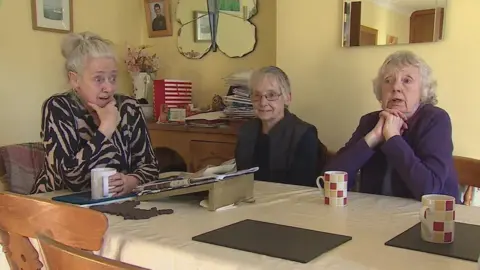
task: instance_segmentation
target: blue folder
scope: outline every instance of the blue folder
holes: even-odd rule
[[[91,192],[89,191],[84,191],[86,192],[82,192],[65,195],[53,197],[52,200],[56,201],[61,202],[79,205],[96,204],[105,202],[114,201],[135,197],[137,195],[134,193],[132,193],[121,196],[107,198],[97,199],[92,199],[91,196]]]

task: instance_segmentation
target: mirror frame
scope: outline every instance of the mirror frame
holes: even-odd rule
[[[351,29],[351,16],[352,2],[361,2],[365,0],[344,0],[340,2],[341,6],[342,16],[341,31],[341,42],[340,46],[343,48],[368,47],[376,47],[405,45],[432,44],[444,41],[446,36],[445,33],[447,18],[447,10],[449,7],[449,0],[436,0],[436,6],[433,8],[429,8],[429,10],[435,10],[435,23],[437,23],[437,14],[442,11],[441,25],[441,30],[434,28],[434,35],[432,41],[418,42],[409,42],[389,44],[361,45],[350,45],[352,36]],[[360,21],[359,32],[362,27],[361,22],[361,18],[356,18]],[[356,38],[360,39],[359,34]],[[417,9],[414,13],[419,11]],[[409,29],[409,35],[411,34]],[[444,4],[438,2],[443,2]],[[372,0],[372,2],[376,2]]]
[[[181,52],[178,45],[178,37],[180,36],[182,29],[183,25],[176,17],[176,21],[181,25],[177,33],[177,48],[178,52],[188,59],[197,60],[201,59],[211,51],[216,52],[219,50],[226,56],[233,59],[236,58],[241,58],[246,56],[255,51],[258,41],[258,32],[257,27],[250,19],[254,16],[258,14],[258,8],[259,2],[258,0],[254,0],[255,6],[252,10],[250,14],[247,15],[246,10],[243,11],[245,21],[249,21],[254,27],[254,38],[255,42],[253,47],[250,51],[239,56],[229,56],[218,47],[217,41],[217,37],[219,18],[219,14],[221,13],[219,9],[218,0],[205,0],[207,3],[207,11],[209,19],[210,26],[211,44],[210,49],[200,57],[189,56],[196,52]],[[178,9],[178,3],[177,6]]]

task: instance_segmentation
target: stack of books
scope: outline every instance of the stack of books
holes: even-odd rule
[[[225,77],[226,84],[229,85],[229,90],[226,96],[222,97],[226,107],[224,110],[225,115],[229,118],[243,119],[248,118],[254,118],[254,112],[252,104],[250,97],[250,91],[248,86],[248,82],[251,74],[251,72],[243,72],[239,73],[233,74],[226,78]]]

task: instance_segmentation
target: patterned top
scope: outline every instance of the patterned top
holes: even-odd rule
[[[136,100],[122,95],[115,95],[116,103],[122,120],[109,140],[102,133],[97,131],[98,126],[94,122],[93,116],[86,109],[74,91],[69,91],[64,93],[55,95],[45,101],[42,108],[41,138],[46,152],[44,167],[37,177],[31,193],[39,193],[68,188],[76,192],[90,188],[90,170],[99,167],[106,167],[115,168],[119,172],[136,176],[143,183],[154,180],[158,178],[158,164],[152,148],[145,120],[140,107]]]

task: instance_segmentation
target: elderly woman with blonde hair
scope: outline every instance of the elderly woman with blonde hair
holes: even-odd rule
[[[130,192],[138,185],[158,178],[157,160],[151,145],[144,117],[140,107],[135,99],[116,93],[118,72],[115,54],[109,41],[93,33],[72,33],[66,37],[62,45],[62,54],[65,58],[65,70],[71,87],[68,91],[51,96],[43,103],[42,110],[41,137],[46,153],[44,168],[38,176],[31,193],[45,192],[68,188],[74,192],[90,189],[90,173],[92,169],[108,167],[117,169],[117,173],[109,177],[110,192],[116,195],[122,195]]]
[[[453,161],[452,125],[448,113],[437,106],[436,82],[432,77],[432,70],[421,58],[409,51],[400,51],[389,55],[379,70],[378,75],[374,81],[374,92],[377,99],[381,104],[382,109],[365,115],[361,118],[358,126],[350,139],[327,166],[325,170],[346,171],[349,175],[349,189],[354,185],[358,170],[361,177],[360,192],[419,199],[426,194],[440,194],[451,195],[459,201],[458,181]]]
[[[272,65],[255,70],[250,79],[251,98],[256,117],[242,126],[239,131],[235,157],[238,170],[254,167],[260,167],[255,174],[255,180],[305,186],[315,186],[316,178],[323,168],[326,160],[326,148],[318,138],[316,127],[302,120],[288,110],[292,98],[289,77],[279,68]]]

